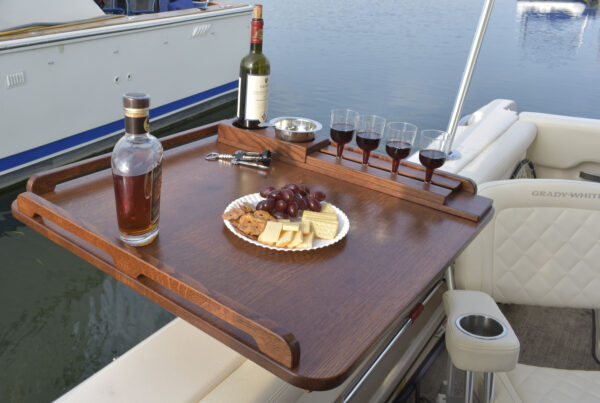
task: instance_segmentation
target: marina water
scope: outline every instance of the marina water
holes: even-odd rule
[[[445,129],[483,2],[438,0],[408,1],[383,0],[376,2],[350,0],[314,1],[264,0],[264,51],[272,62],[269,116],[306,116],[329,126],[329,109],[338,107],[378,114],[390,120],[407,120],[422,128]],[[0,194],[0,378],[0,401],[31,402],[51,401],[82,381],[168,322],[173,316],[90,265],[14,220],[10,213],[10,204],[24,188],[23,184]],[[600,24],[597,8],[576,9],[583,3],[564,3],[564,10],[549,13],[529,2],[497,0],[464,109],[466,114],[497,98],[514,99],[521,110],[600,118]],[[171,130],[176,131],[211,120],[234,116],[236,106],[232,104],[214,114]]]

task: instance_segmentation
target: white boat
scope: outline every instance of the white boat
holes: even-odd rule
[[[134,91],[148,92],[152,96],[151,120],[153,129],[236,99],[239,60],[247,53],[252,7],[222,3],[209,5],[204,9],[195,8],[137,15],[108,15],[91,0],[64,0],[56,1],[0,1],[0,143],[0,187],[23,180],[35,172],[72,161],[111,146],[124,129],[121,99],[123,93]]]

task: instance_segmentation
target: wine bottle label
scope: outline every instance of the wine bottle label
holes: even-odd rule
[[[251,25],[251,43],[254,44],[261,44],[263,41],[263,28],[264,22],[261,18],[261,20],[252,20]]]
[[[246,120],[258,120],[262,122],[266,121],[267,115],[268,99],[270,75],[252,75],[248,74],[246,82],[246,94],[245,117]]]

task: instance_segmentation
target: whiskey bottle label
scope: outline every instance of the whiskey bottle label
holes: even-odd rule
[[[252,75],[248,74],[246,82],[246,97],[245,120],[257,120],[261,122],[266,121],[267,115],[268,99],[270,75]]]

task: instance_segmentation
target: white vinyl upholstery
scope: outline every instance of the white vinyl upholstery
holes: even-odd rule
[[[494,200],[494,219],[461,255],[456,262],[456,281],[458,288],[481,290],[489,294],[498,302],[565,307],[590,308],[600,307],[600,215],[600,184],[587,182],[560,180],[537,180],[492,181],[479,187],[479,193]]]
[[[238,370],[224,380],[200,401],[204,403],[245,402],[267,403],[284,402],[296,402],[304,393],[302,390],[285,382],[259,366],[250,360],[246,360]]]
[[[595,403],[600,402],[600,374],[595,371],[588,371],[566,370],[547,368],[519,364],[512,372],[497,374],[495,386],[496,390],[495,397],[495,403],[566,403]]]
[[[499,137],[485,148],[457,173],[460,175],[470,178],[478,184],[501,179],[509,179],[516,167],[526,157],[526,151],[536,137],[537,130],[535,125],[530,122],[516,121]]]
[[[494,301],[489,295],[479,291],[465,290],[449,290],[443,294],[444,305],[448,319],[446,329],[446,347],[454,365],[461,370],[477,372],[495,372],[512,370],[517,363],[520,345],[518,339],[508,321]],[[498,339],[485,339],[474,337],[463,332],[456,324],[457,319],[467,314],[483,315],[493,318],[502,324],[507,333]]]
[[[528,158],[540,165],[564,169],[574,166],[586,161],[600,163],[600,120],[527,112],[522,112],[519,116],[519,120],[534,123],[538,129],[538,135],[528,153]]]
[[[291,386],[272,374],[251,362],[233,350],[181,319],[175,319],[158,331],[57,400],[61,403],[78,402],[94,403],[135,402],[251,402],[258,403],[274,401],[295,401],[304,393],[301,389]],[[225,391],[223,385],[228,385]]]

